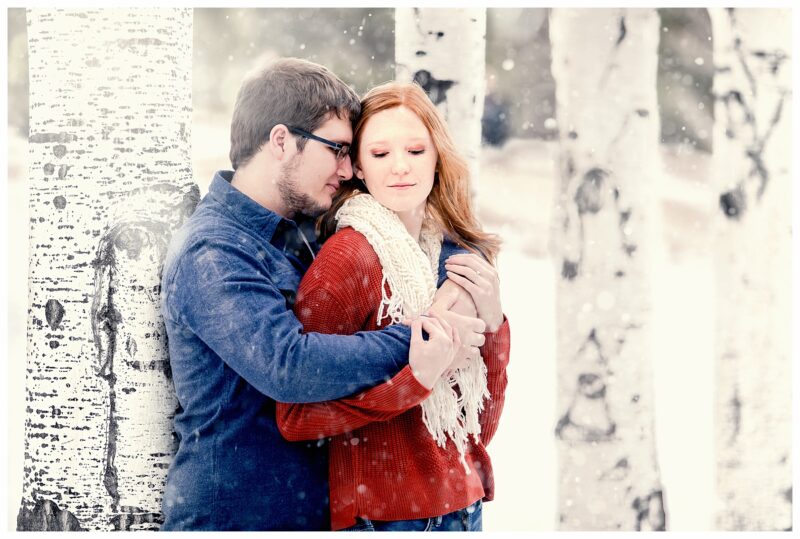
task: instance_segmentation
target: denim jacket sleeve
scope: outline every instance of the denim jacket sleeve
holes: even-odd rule
[[[305,333],[275,282],[263,272],[264,262],[256,253],[231,245],[229,241],[207,238],[192,243],[164,284],[170,288],[162,310],[165,315],[185,326],[202,340],[222,361],[263,394],[281,402],[317,402],[341,398],[388,380],[407,364],[410,330],[404,326],[392,326],[379,331],[361,332],[351,336]]]
[[[441,286],[447,278],[447,273],[445,267],[445,263],[448,258],[456,254],[467,254],[469,251],[458,245],[446,236],[443,239],[439,261],[439,267],[437,288]]]

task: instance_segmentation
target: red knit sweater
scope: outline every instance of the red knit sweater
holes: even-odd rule
[[[472,438],[466,457],[471,473],[467,475],[452,441],[448,439],[445,449],[438,447],[422,421],[420,402],[431,393],[417,381],[407,366],[386,383],[349,398],[313,404],[277,404],[277,421],[283,436],[290,441],[322,439],[331,436],[329,474],[332,529],[337,530],[354,525],[356,516],[377,520],[405,520],[438,516],[466,507],[479,499],[493,500],[493,477],[490,459],[485,448],[495,433],[504,403],[510,340],[508,321],[504,321],[496,333],[488,334],[481,352],[488,369],[488,387],[491,395],[480,418],[482,443],[475,444]],[[327,240],[299,286],[294,310],[306,331],[334,334],[353,334],[362,330],[374,330],[388,323],[388,318],[377,324],[377,309],[381,301],[382,267],[376,254],[364,236],[351,228],[345,228]]]

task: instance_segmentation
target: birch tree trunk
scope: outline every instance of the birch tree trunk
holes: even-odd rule
[[[565,530],[664,530],[667,524],[655,448],[650,340],[651,298],[649,256],[658,166],[659,119],[656,90],[659,19],[654,9],[553,9],[549,20],[561,150],[561,178],[556,200],[551,249],[560,276],[557,287],[557,318],[558,422],[555,431],[558,441],[559,471],[559,527]]]
[[[33,9],[28,11],[28,39],[30,63],[30,132],[29,143],[30,217],[29,303],[23,495],[17,521],[17,530],[71,530],[154,529],[161,523],[160,505],[167,468],[175,451],[171,422],[177,405],[171,381],[165,333],[159,312],[160,268],[171,233],[196,206],[200,193],[191,180],[190,143],[192,11],[179,9],[94,10],[86,11]]]
[[[474,195],[478,190],[479,156],[481,141],[481,120],[483,112],[485,89],[486,10],[482,8],[437,9],[431,8],[396,8],[395,13],[395,49],[396,79],[400,81],[416,81],[423,87],[446,121],[457,148],[468,161]]]
[[[788,530],[792,527],[791,414],[791,310],[790,306],[791,230],[791,14],[789,10],[767,9],[718,9],[709,9],[713,33],[715,76],[714,180],[719,197],[715,251],[717,289],[716,302],[717,315],[716,366],[717,373],[716,420],[717,485],[719,506],[717,527],[726,530]]]

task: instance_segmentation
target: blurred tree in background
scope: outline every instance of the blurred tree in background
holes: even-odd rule
[[[294,56],[312,60],[328,67],[361,94],[371,87],[394,78],[394,8],[199,8],[194,10],[193,81],[193,102],[195,111],[230,115],[241,78],[245,73],[273,57]],[[483,122],[484,142],[500,145],[509,137],[554,139],[557,134],[546,8],[491,8],[487,10],[486,81],[486,102]],[[710,21],[705,9],[659,9],[661,31],[659,51],[658,90],[662,142],[688,144],[710,152],[713,112],[711,89],[712,74]],[[28,123],[27,94],[28,90],[25,9],[8,9],[9,128],[27,139]]]

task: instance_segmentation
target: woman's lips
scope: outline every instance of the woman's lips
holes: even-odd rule
[[[404,190],[412,187],[416,185],[415,183],[404,183],[402,184],[397,184],[389,186],[391,188],[400,190]]]

